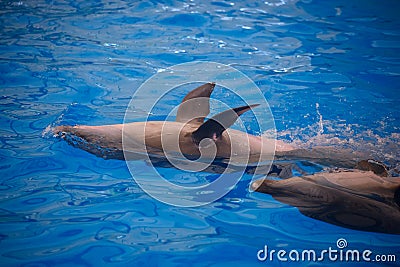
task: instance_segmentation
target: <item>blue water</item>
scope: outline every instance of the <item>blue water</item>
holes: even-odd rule
[[[215,1],[208,3],[201,1],[37,1],[0,1],[0,104],[1,145],[0,160],[0,262],[2,266],[158,266],[219,266],[286,265],[321,266],[328,263],[284,263],[276,261],[260,263],[255,254],[266,245],[272,248],[323,250],[335,245],[338,238],[346,238],[350,248],[371,250],[375,253],[396,254],[400,261],[400,236],[363,232],[338,227],[303,216],[297,209],[281,203],[266,195],[248,192],[250,178],[245,175],[234,190],[220,200],[200,208],[179,208],[160,203],[146,194],[137,186],[123,161],[101,159],[56,139],[45,131],[48,126],[63,124],[84,124],[97,125],[122,122],[126,108],[133,93],[143,82],[154,74],[176,64],[196,60],[213,61],[233,66],[253,79],[263,92],[271,107],[280,139],[306,146],[330,144],[368,151],[392,167],[399,169],[400,149],[400,35],[399,2],[394,0],[298,1],[294,0],[246,1]],[[175,96],[158,106],[159,116],[165,115],[180,102],[181,96]],[[196,175],[180,177],[176,172],[176,182],[196,181]],[[175,169],[164,170],[173,177]],[[217,90],[214,98],[224,94]]]

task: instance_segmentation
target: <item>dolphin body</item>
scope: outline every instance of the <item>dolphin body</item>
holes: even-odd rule
[[[309,217],[347,228],[365,231],[378,232],[393,234],[400,234],[400,178],[388,177],[381,177],[371,171],[351,170],[338,170],[334,171],[318,173],[313,175],[308,175],[301,177],[294,177],[287,179],[278,180],[264,179],[255,181],[251,185],[252,189],[258,192],[269,194],[278,201],[298,208],[301,213]]]
[[[94,126],[83,125],[71,126],[58,126],[53,129],[55,135],[65,140],[72,145],[80,148],[105,159],[117,159],[126,160],[143,159],[145,155],[155,156],[159,159],[165,158],[165,152],[181,152],[185,157],[196,158],[201,155],[225,159],[234,157],[239,163],[247,160],[251,163],[275,159],[284,161],[291,160],[309,160],[322,165],[346,168],[354,168],[359,160],[366,156],[350,151],[346,151],[325,147],[316,147],[310,150],[294,147],[284,142],[250,134],[237,130],[229,128],[236,120],[242,114],[258,105],[251,105],[230,109],[216,115],[205,121],[210,111],[209,98],[215,86],[215,83],[207,83],[188,93],[181,102],[177,112],[176,121],[156,121],[136,122],[121,124]],[[210,141],[215,145],[216,151],[215,156],[206,148]],[[204,145],[202,150],[201,141]]]
[[[229,158],[233,155],[239,159],[248,155],[251,161],[256,162],[263,156],[268,156],[272,157],[275,149],[275,140],[256,136],[237,130],[229,129],[239,116],[257,105],[250,105],[227,110],[216,115],[205,121],[205,119],[209,113],[209,98],[215,86],[215,83],[207,83],[188,93],[182,101],[178,109],[176,121],[150,121],[121,124],[94,126],[81,125],[73,126],[57,126],[52,131],[59,137],[65,139],[68,143],[101,157],[109,159],[123,159],[128,160],[141,158],[145,154],[157,155],[163,157],[166,152],[180,152],[186,157],[198,157],[203,154],[213,156],[207,147],[215,144],[216,158]],[[281,152],[292,148],[282,142],[278,145]]]

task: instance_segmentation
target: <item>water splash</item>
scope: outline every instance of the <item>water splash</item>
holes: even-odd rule
[[[324,134],[322,133],[324,132],[323,125],[323,119],[322,115],[319,110],[319,104],[317,101],[316,106],[316,111],[319,118],[319,123],[318,121],[319,126],[318,135]]]
[[[319,121],[313,124],[303,127],[297,127],[277,132],[277,138],[285,141],[297,147],[308,149],[319,146],[334,147],[338,149],[350,149],[353,151],[364,153],[373,159],[381,161],[388,165],[391,170],[395,172],[394,175],[399,172],[400,168],[400,133],[393,133],[381,134],[386,131],[380,131],[368,129],[358,124],[350,124],[343,122],[324,120],[319,115]],[[268,135],[268,133],[263,133],[263,136]]]

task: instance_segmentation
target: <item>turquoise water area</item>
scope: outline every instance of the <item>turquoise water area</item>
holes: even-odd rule
[[[399,2],[394,0],[336,1],[291,0],[245,1],[45,1],[0,1],[0,8],[0,132],[0,262],[2,266],[223,266],[283,265],[304,266],[321,266],[338,264],[327,259],[323,262],[259,262],[256,253],[266,245],[270,248],[323,250],[335,246],[338,239],[345,238],[350,249],[370,250],[375,254],[396,254],[400,261],[400,236],[357,231],[328,224],[302,215],[296,208],[280,203],[269,196],[248,191],[250,176],[245,174],[234,190],[219,200],[200,208],[179,208],[160,203],[143,192],[133,180],[124,161],[105,160],[73,147],[51,136],[46,127],[63,124],[83,124],[98,125],[122,122],[126,108],[134,92],[149,77],[173,65],[198,60],[228,64],[249,76],[259,87],[271,106],[279,138],[302,146],[331,145],[366,151],[392,168],[399,170],[400,116],[400,35]],[[177,183],[195,183],[200,180],[197,174],[183,175],[175,169],[158,168]],[[156,116],[164,116],[180,102],[182,95],[177,94],[158,104]],[[213,93],[215,98],[230,98],[219,88]],[[146,163],[137,161],[138,170]],[[376,262],[367,266],[381,266]],[[346,265],[361,266],[355,262]]]

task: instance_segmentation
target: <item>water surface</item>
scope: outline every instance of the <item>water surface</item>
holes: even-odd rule
[[[394,253],[399,257],[400,238],[395,235],[362,232],[338,227],[303,216],[297,209],[274,200],[268,195],[248,192],[250,176],[245,175],[234,190],[215,203],[199,208],[177,208],[160,203],[148,196],[134,183],[124,161],[104,160],[72,147],[43,133],[48,125],[71,124],[95,124],[122,123],[126,108],[133,93],[150,76],[175,64],[196,60],[213,61],[233,66],[253,79],[263,92],[271,107],[280,138],[306,146],[327,144],[368,151],[394,168],[399,168],[400,116],[398,107],[400,84],[400,21],[398,17],[399,3],[393,0],[343,1],[212,1],[208,3],[200,1],[118,1],[1,1],[0,6],[0,32],[1,148],[0,261],[4,266],[115,265],[208,265],[213,266],[258,265],[257,251],[267,245],[274,248],[322,250],[334,245],[339,238],[345,238],[351,248],[387,254]],[[182,96],[177,94],[158,106],[159,116],[163,116],[179,103]],[[181,183],[196,181],[197,175],[180,176],[172,169],[160,169]],[[222,90],[215,90],[214,98],[227,97]],[[276,261],[261,264],[281,265]]]

